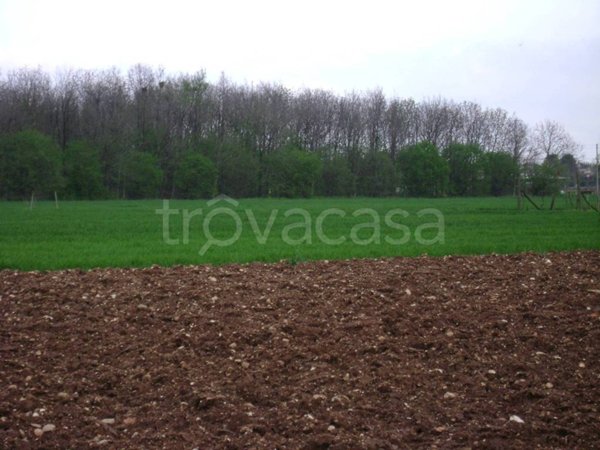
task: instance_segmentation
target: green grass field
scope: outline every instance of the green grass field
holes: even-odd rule
[[[567,209],[565,200],[558,200],[558,211],[517,210],[514,198],[450,198],[444,199],[360,198],[344,199],[330,198],[305,200],[259,199],[243,199],[235,206],[224,200],[209,205],[206,201],[170,201],[169,234],[163,228],[164,217],[155,212],[163,207],[162,200],[79,202],[61,202],[57,210],[53,202],[37,202],[31,210],[28,204],[20,202],[0,202],[0,268],[37,269],[116,267],[261,261],[362,258],[392,256],[504,253],[527,251],[539,252],[580,249],[600,249],[600,215],[596,212]],[[417,214],[425,208],[433,208],[439,211],[438,215],[428,212],[421,216]],[[189,220],[187,239],[184,231],[185,209]],[[372,209],[356,216],[352,213],[365,208]],[[393,215],[386,217],[389,212],[399,208]]]

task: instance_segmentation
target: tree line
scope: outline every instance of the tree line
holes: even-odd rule
[[[221,193],[236,197],[275,196],[386,196],[509,195],[524,186],[543,192],[556,187],[533,180],[552,178],[571,169],[578,146],[559,123],[547,121],[530,128],[524,121],[500,108],[490,109],[473,102],[457,102],[441,98],[420,101],[386,96],[380,90],[340,95],[317,89],[291,90],[277,83],[235,84],[222,75],[218,82],[209,82],[204,73],[169,75],[161,69],[137,65],[124,74],[115,69],[100,71],[63,71],[53,76],[40,69],[20,69],[0,74],[0,198],[9,199],[23,198],[33,194],[42,198],[58,191],[63,198],[82,199],[117,198],[198,198]]]

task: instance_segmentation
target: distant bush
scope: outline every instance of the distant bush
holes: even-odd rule
[[[144,153],[139,151],[135,151],[128,154],[125,159],[123,165],[123,191],[126,198],[136,199],[145,198],[155,198],[159,196],[163,175],[163,171],[159,168],[156,157],[148,153]]]
[[[359,170],[357,184],[357,192],[359,195],[372,196],[389,196],[394,194],[397,184],[396,170],[392,161],[388,154],[381,152],[368,152],[359,162]]]
[[[507,195],[513,193],[515,186],[515,180],[518,174],[519,167],[510,154],[503,152],[490,152],[485,155],[485,169],[487,186],[485,192],[495,196]]]
[[[16,133],[0,136],[0,195],[6,199],[12,199],[27,198],[33,194],[37,197],[50,197],[53,192],[61,189],[63,182],[61,171],[62,167],[60,149],[50,137],[36,131],[23,131]]]
[[[398,153],[397,162],[401,188],[402,193],[409,196],[429,196],[431,197],[444,195],[447,189],[449,168],[447,161],[442,158],[436,146],[428,142],[423,142],[404,148]]]
[[[561,183],[559,177],[560,169],[556,164],[551,161],[546,161],[542,164],[533,166],[531,172],[529,179],[530,185],[530,190],[532,194],[541,196],[557,194],[560,190]]]
[[[218,188],[219,192],[236,198],[257,196],[258,191],[258,181],[259,165],[255,156],[251,152],[240,146],[232,144],[223,145],[218,171]]]
[[[321,171],[322,163],[317,155],[297,149],[284,149],[272,155],[267,159],[266,164],[270,194],[277,197],[309,197],[314,194],[315,186]]]
[[[175,177],[175,185],[177,192],[177,196],[181,198],[208,198],[214,196],[216,188],[217,175],[217,171],[212,161],[199,153],[188,152],[182,159],[176,170]]]
[[[465,144],[455,143],[450,145],[443,150],[442,155],[448,164],[449,170],[449,191],[450,195],[468,196],[473,196],[486,194],[488,189],[486,189],[485,168],[486,164],[485,155],[479,146],[474,144]]]
[[[65,192],[67,197],[78,199],[97,199],[106,196],[105,190],[102,183],[102,174],[99,154],[97,150],[84,141],[79,140],[70,142],[65,149],[64,158]]]
[[[355,178],[350,169],[348,161],[344,157],[337,156],[324,161],[318,190],[319,195],[330,196],[350,196],[355,194],[356,190],[355,186],[356,182]]]

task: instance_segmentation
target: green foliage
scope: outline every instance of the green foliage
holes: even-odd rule
[[[577,166],[577,161],[572,154],[566,154],[561,157],[559,162],[561,169],[560,171],[562,176],[566,178],[567,184],[574,185],[576,184],[576,173],[578,169]]]
[[[218,174],[218,192],[235,198],[252,197],[258,195],[258,180],[259,166],[258,161],[254,154],[235,141],[227,141],[220,145],[220,150],[217,156]]]
[[[319,191],[319,195],[330,196],[349,196],[355,194],[355,178],[350,169],[348,161],[344,157],[337,156],[324,161],[320,182]]]
[[[136,199],[143,198],[158,198],[163,176],[163,172],[159,167],[156,157],[150,154],[138,151],[134,151],[126,155],[123,166],[123,191],[126,198]]]
[[[189,76],[185,76],[182,81],[181,91],[182,99],[186,104],[192,104],[202,98],[205,93],[209,87],[208,83],[205,79],[205,72],[199,72]]]
[[[398,154],[397,163],[400,176],[400,182],[403,193],[409,196],[428,196],[430,197],[441,196],[445,194],[448,181],[448,164],[440,155],[437,148],[432,144],[428,142],[422,142],[415,145],[404,148]]]
[[[176,170],[175,177],[175,184],[178,196],[182,198],[207,198],[211,197],[215,194],[217,175],[216,169],[212,161],[198,153],[188,152],[182,159]]]
[[[65,191],[68,198],[81,199],[95,199],[102,198],[105,194],[102,182],[102,177],[99,153],[85,141],[72,141],[66,146],[64,157]]]
[[[484,153],[477,144],[460,144],[456,143],[449,146],[443,150],[442,155],[448,163],[449,169],[449,194],[454,195],[467,196],[482,195],[486,192],[485,167],[485,158]]]
[[[359,195],[374,196],[389,196],[394,194],[397,182],[394,164],[388,154],[383,152],[369,152],[360,160],[359,167],[359,173],[357,182]]]
[[[560,167],[555,160],[550,160],[538,165],[534,165],[529,178],[530,192],[534,195],[545,196],[558,194],[562,183],[559,178],[560,172]]]
[[[315,185],[320,174],[321,168],[321,161],[317,155],[293,148],[279,151],[267,158],[266,165],[270,190],[270,195],[277,197],[311,197],[314,193]]]
[[[515,178],[518,174],[519,167],[510,154],[503,152],[490,152],[485,155],[485,163],[486,181],[489,193],[494,196],[507,195],[512,193],[514,189]]]
[[[289,265],[294,266],[298,265],[299,264],[304,263],[308,261],[298,250],[296,250],[293,255],[288,258],[286,260]]]
[[[7,199],[26,198],[33,194],[43,197],[50,196],[52,192],[60,189],[63,181],[61,175],[61,161],[60,150],[50,137],[36,131],[22,131],[17,133],[7,135],[0,137],[0,196]]]

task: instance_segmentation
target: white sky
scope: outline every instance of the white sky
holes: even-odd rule
[[[516,114],[530,124],[549,119],[560,121],[584,148],[585,158],[591,159],[600,138],[600,0],[478,0],[345,1],[309,0],[298,1],[272,0],[151,1],[103,0],[0,0],[0,69],[39,65],[51,71],[58,67],[87,68],[119,67],[125,71],[133,64],[142,63],[163,67],[170,72],[192,72],[205,69],[210,80],[216,80],[222,71],[231,79],[240,82],[279,82],[292,88],[307,87],[329,89],[339,93],[381,87],[386,94],[421,99],[438,95],[458,101],[473,100],[490,107],[501,107]]]

